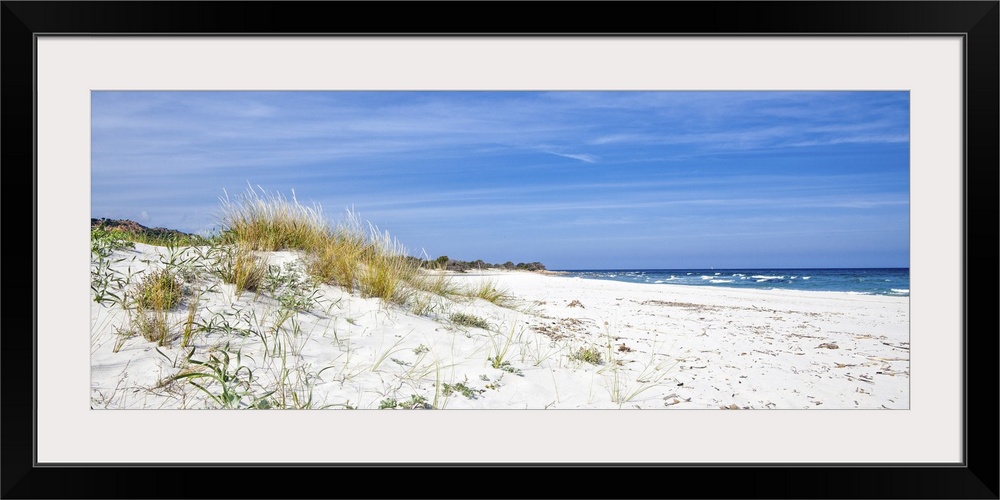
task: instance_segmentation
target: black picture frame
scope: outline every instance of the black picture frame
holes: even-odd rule
[[[998,413],[998,345],[995,286],[987,282],[985,291],[970,291],[970,273],[986,281],[998,275],[998,164],[1000,1],[801,2],[555,2],[547,6],[539,2],[35,2],[3,1],[0,10],[3,146],[0,152],[7,176],[4,218],[9,232],[25,227],[24,193],[32,193],[32,267],[7,265],[3,290],[6,294],[0,387],[2,398],[2,473],[0,491],[4,498],[210,498],[413,497],[546,497],[611,498],[654,497],[721,498],[998,498],[998,448],[991,432],[1000,420]],[[35,125],[34,46],[38,34],[244,35],[291,34],[303,36],[338,34],[391,35],[541,35],[546,36],[659,35],[688,34],[701,36],[814,35],[844,36],[918,34],[960,35],[964,41],[965,129],[963,243],[964,458],[961,464],[789,464],[762,466],[742,464],[699,465],[599,464],[594,465],[457,463],[436,465],[395,463],[326,466],[283,464],[235,467],[152,464],[103,466],[38,466],[35,460],[34,371],[36,322],[45,298],[34,294],[30,311],[25,302],[23,284],[37,282],[37,170],[34,141]],[[358,468],[373,468],[388,481],[375,483],[360,480]],[[6,248],[21,263],[23,247]],[[469,487],[452,482],[457,476],[474,482]]]

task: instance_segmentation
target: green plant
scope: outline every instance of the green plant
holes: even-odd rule
[[[379,409],[394,409],[398,408],[409,409],[416,409],[418,408],[425,409],[429,407],[426,397],[414,394],[412,394],[409,400],[401,402],[398,401],[394,398],[389,398],[385,399],[380,402]]]
[[[251,389],[254,378],[253,371],[248,367],[241,364],[241,355],[237,351],[235,363],[224,348],[219,356],[212,354],[204,361],[192,359],[194,348],[189,355],[189,363],[201,369],[194,371],[185,371],[172,377],[172,380],[186,380],[209,396],[211,400],[221,407],[226,409],[245,408],[266,408],[271,406],[270,401],[265,401],[274,391],[267,392],[261,395],[254,395]],[[209,390],[211,382],[219,385],[219,392],[215,393]],[[200,384],[194,379],[207,379],[210,384]]]
[[[286,262],[283,267],[269,264],[267,274],[263,279],[261,287],[273,296],[278,302],[282,308],[296,312],[308,311],[320,305],[320,292],[318,286],[311,280],[305,278],[299,271],[295,264],[291,262]]]
[[[91,235],[92,255],[98,258],[107,258],[115,251],[135,248],[134,243],[127,239],[124,232],[108,230],[100,226],[92,228]]]
[[[489,329],[490,325],[485,320],[474,315],[462,313],[454,313],[449,316],[449,320],[454,324],[462,326],[479,328],[484,329]]]
[[[259,292],[269,269],[265,258],[256,256],[249,246],[237,244],[238,245],[225,245],[217,247],[213,254],[215,261],[215,272],[225,282],[236,286],[237,293],[241,295],[244,291]]]
[[[482,389],[475,389],[466,385],[467,379],[463,382],[459,382],[454,384],[444,383],[441,386],[443,395],[448,396],[454,393],[458,393],[469,399],[477,399],[478,395],[482,394],[486,390]]]
[[[506,360],[511,346],[514,342],[515,336],[516,325],[511,325],[510,332],[506,335],[491,332],[490,339],[492,356],[488,358],[493,368],[502,369],[510,366],[509,362]]]
[[[387,359],[397,352],[404,350],[400,345],[406,338],[399,338],[394,344],[380,354],[376,354],[376,358],[371,368],[372,373],[373,372],[377,371],[380,365]]]
[[[96,261],[92,259],[91,276],[91,290],[96,303],[104,305],[118,305],[125,308],[128,300],[128,289],[131,284],[132,275],[131,266],[124,272],[114,269],[113,265],[124,261],[124,258],[112,260],[106,257],[98,257]]]
[[[142,337],[149,341],[156,341],[161,347],[169,344],[170,326],[167,312],[180,303],[183,291],[182,283],[175,273],[168,269],[161,269],[145,274],[135,286],[131,296],[134,303],[134,315],[132,319],[132,326]]]
[[[497,362],[497,358],[488,358],[487,360],[490,362],[492,367],[498,369],[520,376],[523,376],[523,371],[517,368],[512,366],[509,361],[503,361]]]
[[[597,348],[593,346],[582,347],[570,354],[570,359],[584,362],[596,365],[599,365],[603,363],[602,354]]]

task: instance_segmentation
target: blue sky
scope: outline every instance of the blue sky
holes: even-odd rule
[[[331,221],[339,220],[348,208],[393,236],[414,255],[494,262],[542,262],[550,269],[650,269],[780,267],[909,267],[909,94],[905,92],[518,92],[98,92],[92,93],[92,217],[126,218],[148,225],[206,234],[216,227],[220,195],[244,193],[250,185],[310,204],[319,203]]]

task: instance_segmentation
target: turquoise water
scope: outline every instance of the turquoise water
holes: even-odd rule
[[[564,270],[571,276],[592,279],[600,279],[639,283],[726,287],[748,289],[830,291],[875,295],[909,296],[909,268],[872,268],[850,269],[839,268],[835,269],[752,269],[616,270]]]

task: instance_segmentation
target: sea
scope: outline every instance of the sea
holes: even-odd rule
[[[827,269],[686,269],[678,270],[664,269],[642,270],[563,270],[568,276],[575,277],[650,284],[666,284],[692,286],[721,287],[744,289],[815,291],[828,291],[870,295],[909,296],[909,268],[831,268]]]

